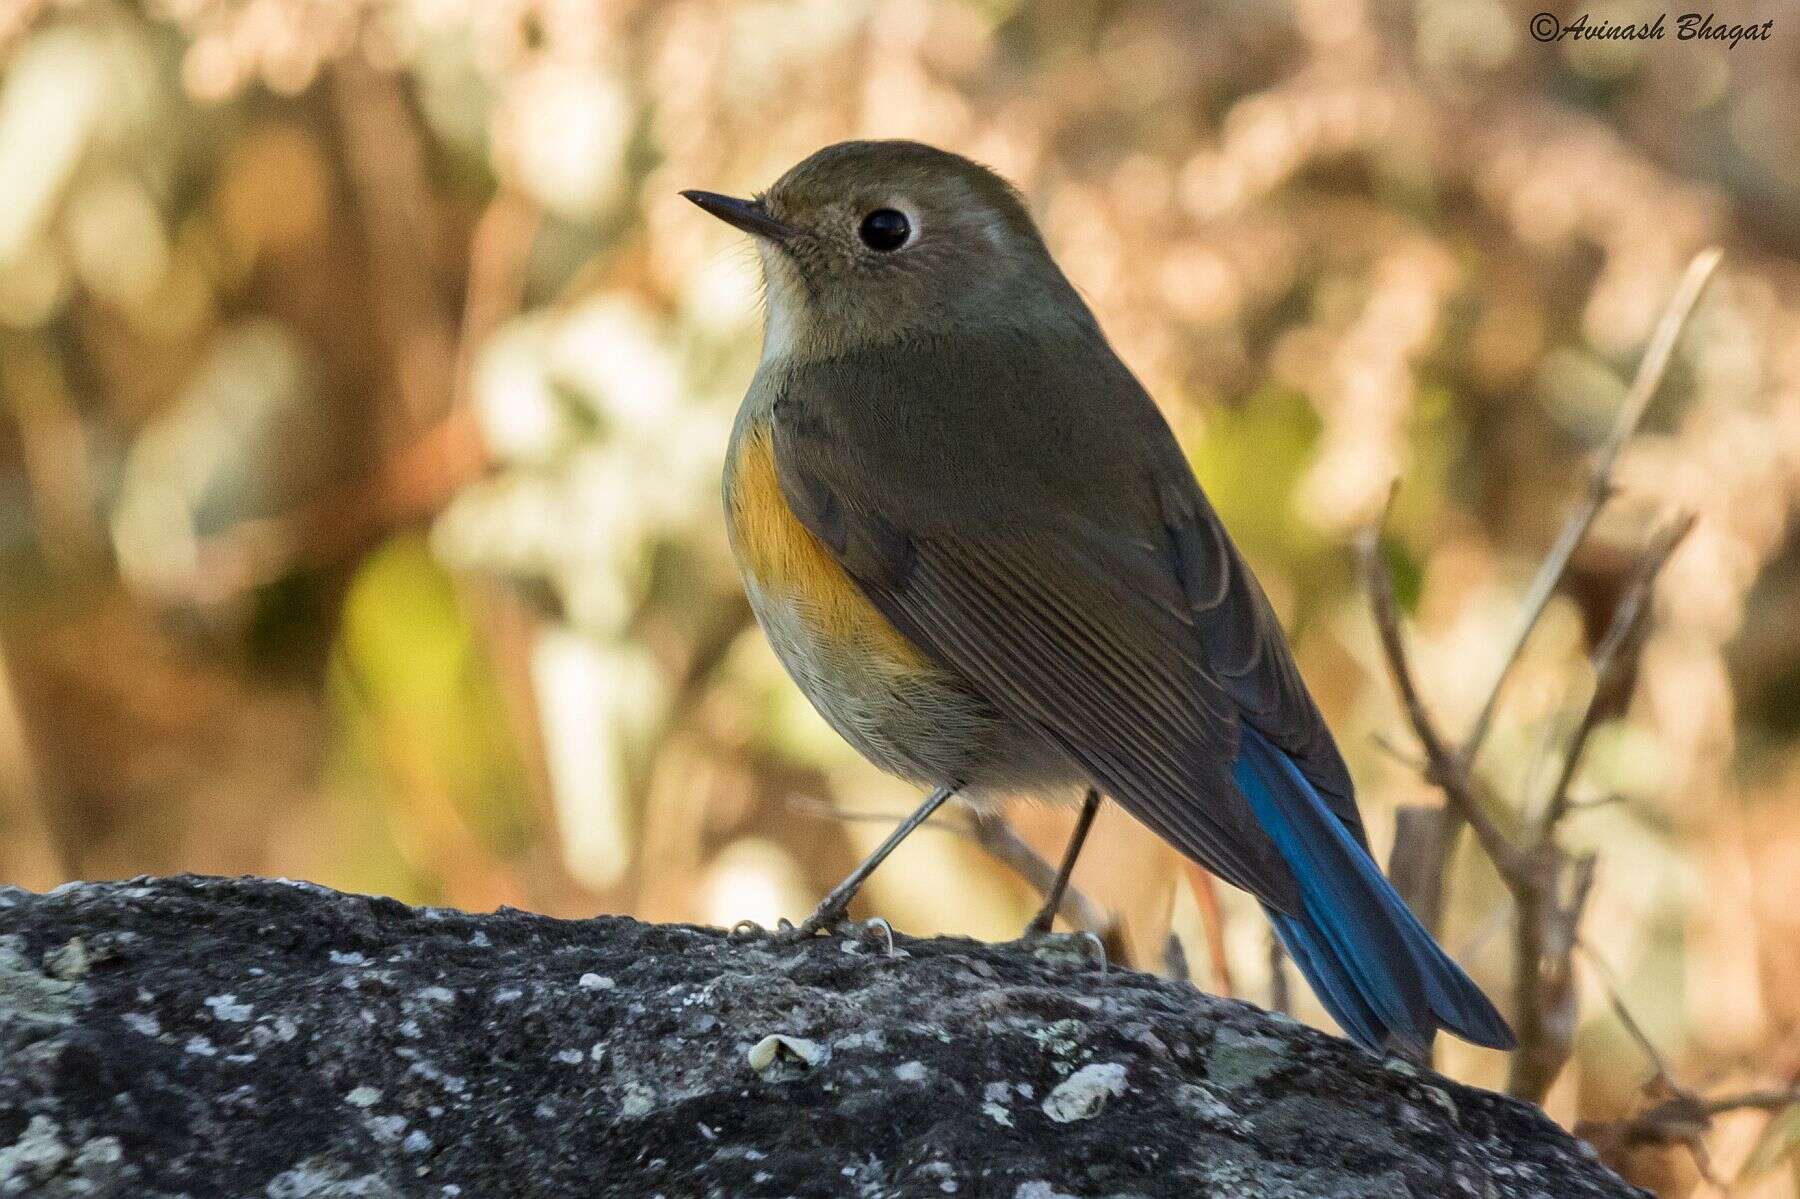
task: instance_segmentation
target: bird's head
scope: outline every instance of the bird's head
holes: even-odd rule
[[[682,193],[699,207],[755,237],[767,286],[766,357],[794,353],[817,357],[851,348],[946,335],[1092,324],[1092,317],[1056,268],[1016,189],[990,170],[955,154],[910,141],[851,141],[828,146],[795,165],[765,192],[747,201],[700,190]]]

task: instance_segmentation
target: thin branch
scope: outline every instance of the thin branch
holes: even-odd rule
[[[1800,1104],[1800,1086],[1764,1088],[1706,1098],[1678,1083],[1662,1054],[1624,1003],[1618,978],[1604,958],[1582,939],[1575,944],[1600,977],[1613,1012],[1652,1065],[1652,1076],[1645,1084],[1646,1091],[1666,1091],[1667,1097],[1624,1121],[1584,1122],[1575,1131],[1604,1155],[1628,1147],[1652,1145],[1681,1145],[1689,1151],[1699,1172],[1708,1182],[1719,1186],[1703,1139],[1718,1116],[1741,1110],[1756,1110],[1775,1113]]]
[[[1509,1094],[1540,1102],[1571,1056],[1578,1001],[1573,958],[1595,877],[1596,858],[1572,855],[1557,842],[1558,828],[1574,807],[1570,792],[1606,700],[1645,624],[1657,576],[1693,523],[1691,516],[1674,521],[1650,539],[1592,657],[1595,688],[1575,725],[1557,777],[1537,818],[1515,836],[1502,831],[1492,814],[1499,811],[1472,767],[1507,683],[1588,532],[1613,493],[1613,470],[1663,380],[1677,342],[1721,257],[1716,248],[1695,256],[1655,330],[1609,435],[1595,457],[1584,498],[1563,525],[1524,599],[1522,619],[1466,738],[1459,744],[1446,737],[1424,701],[1410,663],[1402,618],[1381,552],[1382,520],[1359,536],[1358,549],[1380,642],[1407,720],[1423,751],[1421,774],[1444,794],[1444,808],[1403,811],[1389,868],[1395,883],[1437,931],[1445,872],[1464,821],[1470,826],[1514,900],[1514,1027],[1518,1037],[1508,1082]],[[1705,1130],[1706,1102],[1681,1089],[1612,986],[1613,1007],[1656,1067],[1656,1082],[1675,1096],[1664,1106],[1668,1112],[1699,1113],[1696,1129]],[[1686,1139],[1703,1173],[1710,1169],[1697,1133]]]
[[[1429,764],[1426,759],[1410,751],[1381,731],[1371,734],[1371,740],[1377,748],[1398,763],[1409,768],[1422,775],[1427,771]]]
[[[921,831],[937,831],[971,840],[1020,875],[1040,896],[1047,897],[1057,872],[1056,867],[1031,847],[1002,815],[971,812],[960,819],[936,814],[919,827]],[[851,823],[895,824],[908,814],[875,811],[855,812],[826,800],[796,795],[786,801],[790,810],[825,819]],[[1064,888],[1061,912],[1079,927],[1101,934],[1104,942],[1116,923],[1100,905],[1071,883]]]
[[[865,824],[892,825],[908,818],[912,813],[893,811],[853,811],[831,801],[803,795],[792,795],[787,798],[785,806],[796,813],[847,824]],[[919,827],[921,831],[930,830],[944,832],[979,841],[971,821],[940,813],[927,819]]]
[[[977,844],[1019,874],[1043,897],[1047,897],[1057,874],[1057,868],[1028,844],[1005,817],[996,813],[974,812],[965,830]],[[1065,889],[1061,911],[1079,927],[1099,933],[1105,941],[1116,923],[1104,909],[1071,883]]]
[[[1267,956],[1270,979],[1269,1009],[1284,1015],[1292,1015],[1291,990],[1286,970],[1287,953],[1276,931],[1271,924],[1267,931]]]
[[[1501,871],[1519,906],[1515,934],[1515,1029],[1520,1045],[1511,1062],[1508,1089],[1515,1096],[1539,1102],[1572,1054],[1576,998],[1572,960],[1596,869],[1593,855],[1573,859],[1556,841],[1559,826],[1569,813],[1570,788],[1590,738],[1600,719],[1601,702],[1624,659],[1623,650],[1641,629],[1658,574],[1694,522],[1686,516],[1663,528],[1640,555],[1632,580],[1614,608],[1608,628],[1593,656],[1595,687],[1565,751],[1563,768],[1539,818],[1533,823],[1522,852],[1523,870],[1515,876]],[[1617,999],[1616,989],[1613,996],[1622,1020],[1658,1064],[1659,1077],[1666,1076],[1652,1046]],[[1564,898],[1562,881],[1566,872],[1573,876]]]
[[[1513,1027],[1519,1044],[1509,1064],[1508,1094],[1539,1104],[1571,1057],[1577,1021],[1578,996],[1572,957],[1595,877],[1596,860],[1591,854],[1572,861],[1552,842],[1536,842],[1525,852],[1525,868],[1516,880],[1509,880],[1516,902]]]
[[[1612,473],[1624,446],[1634,434],[1663,379],[1674,348],[1694,308],[1721,259],[1723,251],[1712,246],[1694,257],[1654,332],[1610,434],[1596,458],[1583,502],[1569,517],[1535,577],[1524,604],[1525,615],[1485,701],[1459,752],[1466,764],[1472,761],[1488,733],[1503,689],[1562,580],[1573,555],[1612,493]]]
[[[1541,840],[1553,836],[1556,827],[1570,810],[1570,790],[1591,737],[1601,720],[1602,701],[1625,659],[1622,651],[1638,633],[1649,613],[1649,602],[1661,571],[1692,527],[1696,518],[1690,513],[1676,520],[1659,532],[1641,554],[1632,578],[1616,606],[1608,628],[1593,655],[1593,690],[1568,745],[1559,775],[1551,790],[1538,823],[1537,837]]]
[[[1427,709],[1414,678],[1391,578],[1380,553],[1380,525],[1365,530],[1359,538],[1360,557],[1384,654],[1410,724],[1426,755],[1425,778],[1444,792],[1448,806],[1471,827],[1504,878],[1516,877],[1522,869],[1519,850],[1494,822],[1476,795],[1475,787],[1459,755],[1446,742]]]
[[[1700,1097],[1682,1091],[1625,1120],[1581,1123],[1576,1132],[1606,1154],[1625,1147],[1679,1144],[1696,1151],[1703,1149],[1699,1139],[1711,1130],[1715,1118],[1738,1111],[1760,1111],[1773,1114],[1800,1105],[1800,1087],[1755,1090],[1712,1097]]]
[[[1675,1080],[1662,1054],[1623,1001],[1619,979],[1605,958],[1583,939],[1577,938],[1576,947],[1597,973],[1607,994],[1609,1004],[1623,1027],[1651,1064],[1654,1073],[1647,1086],[1661,1085],[1678,1094],[1685,1093]]]
[[[1190,888],[1200,914],[1208,953],[1211,989],[1213,993],[1225,998],[1236,997],[1233,974],[1230,967],[1225,937],[1225,915],[1219,899],[1214,875],[1191,860],[1183,859]]]
[[[1700,1109],[1710,1117],[1741,1110],[1759,1110],[1769,1112],[1778,1112],[1792,1106],[1800,1105],[1800,1086],[1786,1088],[1758,1090],[1701,1100]]]
[[[970,811],[961,820],[936,814],[919,827],[921,831],[931,830],[969,839],[1022,877],[1042,897],[1048,897],[1058,868],[1033,849],[1002,814]],[[1081,929],[1097,934],[1108,961],[1126,962],[1127,956],[1122,927],[1104,908],[1071,883],[1064,888],[1060,913]],[[791,810],[826,819],[852,823],[892,824],[905,817],[898,813],[852,812],[830,801],[804,796],[791,796],[786,803]]]
[[[1627,802],[1628,798],[1624,793],[1615,791],[1602,795],[1580,798],[1571,798],[1565,806],[1570,813],[1594,811]]]
[[[1642,628],[1657,575],[1693,522],[1680,519],[1651,539],[1594,655],[1595,691],[1582,712],[1541,815],[1516,840],[1501,831],[1472,764],[1508,677],[1566,572],[1572,556],[1611,494],[1613,468],[1667,369],[1673,347],[1719,257],[1716,250],[1696,257],[1655,333],[1612,431],[1597,457],[1584,502],[1565,524],[1526,598],[1524,620],[1466,741],[1452,743],[1434,721],[1414,678],[1393,585],[1379,548],[1384,519],[1359,538],[1360,556],[1381,644],[1407,719],[1424,752],[1423,776],[1445,795],[1445,809],[1401,820],[1390,864],[1397,883],[1436,929],[1441,923],[1443,879],[1463,821],[1469,825],[1515,901],[1513,1020],[1519,1043],[1510,1063],[1508,1093],[1539,1102],[1571,1056],[1577,1001],[1572,958],[1595,875],[1593,857],[1573,858],[1556,843],[1557,828],[1570,811],[1569,791],[1600,717],[1603,697],[1626,657],[1625,649]]]
[[[1428,776],[1453,756],[1424,703],[1410,668],[1390,573],[1382,559],[1380,540],[1400,485],[1396,478],[1376,523],[1364,529],[1358,537],[1359,556],[1374,605],[1378,633],[1409,722],[1425,751]]]

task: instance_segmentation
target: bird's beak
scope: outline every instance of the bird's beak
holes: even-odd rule
[[[801,231],[772,217],[760,201],[746,200],[706,191],[689,189],[679,193],[708,213],[747,233],[779,243],[787,241]]]

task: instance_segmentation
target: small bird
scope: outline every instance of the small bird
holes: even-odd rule
[[[1168,425],[1049,253],[1018,192],[987,168],[944,150],[906,141],[848,141],[816,151],[753,200],[689,190],[683,196],[754,238],[767,286],[763,353],[730,437],[722,487],[729,537],[754,614],[788,673],[832,727],[876,766],[932,790],[925,802],[819,906],[800,933],[831,928],[869,872],[952,795],[979,806],[1020,794],[1085,803],[1058,880],[1061,888],[1103,792],[1190,859],[1260,900],[1293,958],[1339,1026],[1365,1048],[1423,1054],[1440,1028],[1479,1045],[1511,1047],[1512,1033],[1490,1002],[1418,922],[1372,861],[1346,766],[1298,671],[1268,600],[1200,488]],[[1054,893],[1032,928],[1047,929],[1060,895]]]

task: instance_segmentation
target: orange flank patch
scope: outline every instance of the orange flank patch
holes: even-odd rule
[[[871,605],[820,540],[797,519],[780,491],[767,427],[752,427],[741,437],[729,497],[729,515],[734,541],[745,570],[766,595],[795,601],[816,638],[851,649],[873,652],[898,669],[925,669],[929,662]]]

